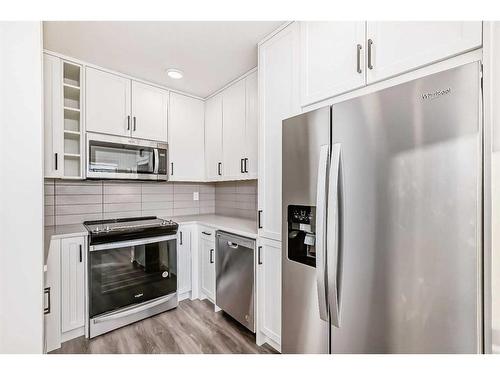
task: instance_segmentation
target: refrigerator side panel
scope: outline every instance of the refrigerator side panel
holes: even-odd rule
[[[481,162],[482,158],[479,96],[480,92],[480,63],[473,63],[336,105],[332,109],[332,144],[341,144],[342,158],[343,203],[341,245],[340,327],[332,326],[331,339],[332,353],[476,353],[479,349],[481,305],[477,295],[480,289],[481,233]]]
[[[283,148],[282,219],[282,353],[329,353],[329,322],[320,319],[317,278],[313,240],[315,228],[318,170],[321,150],[328,152],[330,141],[330,108],[329,107],[294,117],[283,122]],[[295,213],[295,222],[289,226],[289,212]]]

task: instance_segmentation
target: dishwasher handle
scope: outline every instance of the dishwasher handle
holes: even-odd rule
[[[233,249],[237,249],[239,246],[239,245],[230,241],[227,241],[227,245],[231,248]]]

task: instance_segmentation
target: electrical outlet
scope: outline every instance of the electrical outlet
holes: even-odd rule
[[[193,192],[193,199],[194,201],[198,201],[199,199],[199,192]]]

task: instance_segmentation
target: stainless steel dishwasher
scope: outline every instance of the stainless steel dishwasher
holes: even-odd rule
[[[216,302],[217,306],[250,330],[255,333],[254,314],[254,262],[255,240],[220,231],[217,231],[216,256]]]

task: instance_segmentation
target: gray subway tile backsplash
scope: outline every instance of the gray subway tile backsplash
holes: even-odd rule
[[[175,215],[208,214],[215,212],[215,184],[178,183],[172,182],[128,182],[106,181],[73,181],[46,179],[45,184],[45,226],[82,223],[83,221],[122,217],[143,216],[155,216],[168,218]],[[193,192],[199,192],[199,201],[193,201]]]
[[[45,184],[45,226],[82,223],[83,221],[122,217],[143,216],[155,216],[167,218],[174,216],[179,216],[201,214],[216,214],[245,218],[255,220],[257,209],[257,180],[213,183],[142,182],[94,181],[69,181],[46,179]],[[199,192],[199,201],[193,201],[193,192]]]

